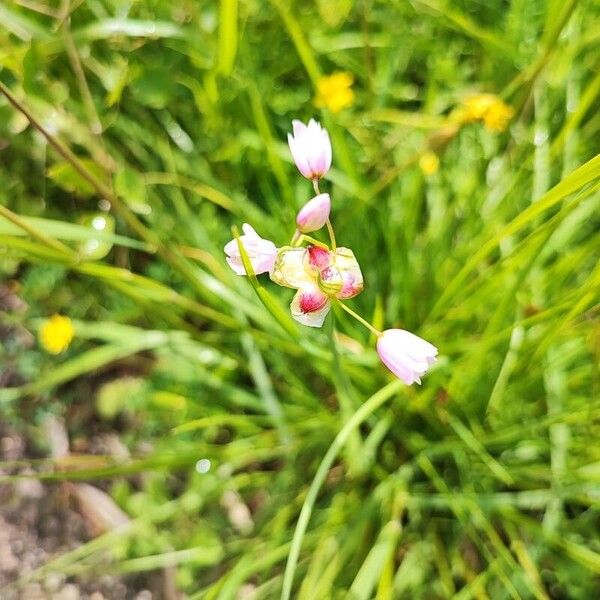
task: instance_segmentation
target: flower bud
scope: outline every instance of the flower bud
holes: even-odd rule
[[[309,233],[322,228],[329,218],[331,206],[330,196],[326,192],[316,196],[304,205],[297,215],[297,225],[299,230],[303,233]]]
[[[288,134],[288,142],[293,159],[298,169],[303,176],[311,180],[319,179],[325,175],[331,166],[332,156],[331,144],[327,130],[323,128],[314,119],[310,119],[308,126],[297,120],[292,120],[293,134]]]

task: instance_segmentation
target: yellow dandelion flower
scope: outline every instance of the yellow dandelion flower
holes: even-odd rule
[[[475,94],[465,99],[461,105],[454,110],[451,116],[453,121],[462,124],[471,123],[477,121],[482,121],[487,129],[494,132],[501,132],[505,130],[514,113],[513,109],[502,101],[499,97],[492,94]]]
[[[335,113],[343,109],[352,105],[354,101],[354,93],[351,87],[354,80],[352,74],[345,72],[338,72],[327,76],[320,77],[317,82],[317,94],[314,101],[316,106],[320,108],[324,107]]]
[[[449,117],[452,122],[459,125],[467,124],[473,120],[471,115],[469,111],[463,106],[456,106],[451,112]]]
[[[494,94],[482,94],[473,95],[465,99],[463,103],[463,107],[465,111],[464,118],[469,122],[483,119],[488,110],[500,101]]]
[[[510,121],[514,114],[514,110],[509,106],[500,100],[490,107],[483,117],[484,124],[487,129],[493,132],[497,132],[499,133],[505,131]]]
[[[65,351],[70,344],[74,336],[74,327],[70,318],[56,314],[45,321],[42,325],[39,331],[39,340],[42,347],[49,353],[54,354],[58,354]]]
[[[438,172],[440,163],[439,158],[434,152],[430,151],[426,151],[420,156],[419,161],[419,166],[422,172],[426,176],[430,176]]]

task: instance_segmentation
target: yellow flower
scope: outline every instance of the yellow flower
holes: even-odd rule
[[[512,108],[501,101],[499,101],[491,106],[483,117],[484,124],[487,129],[493,132],[501,132],[505,131],[510,121],[514,114],[514,110]]]
[[[419,161],[419,166],[422,172],[426,176],[430,176],[438,172],[440,163],[439,158],[434,152],[430,151],[426,151],[420,156]]]
[[[39,340],[42,347],[48,352],[52,354],[58,354],[65,351],[72,341],[74,334],[74,328],[70,318],[56,314],[45,321],[42,325],[39,331]]]
[[[482,121],[487,129],[494,132],[501,132],[505,130],[514,113],[513,109],[502,101],[499,97],[492,94],[474,94],[463,101],[462,105],[453,111],[452,115],[453,121],[465,124],[477,121]]]
[[[353,104],[354,100],[354,93],[351,87],[354,80],[352,74],[345,72],[339,72],[326,76],[320,77],[317,82],[317,95],[314,102],[317,107],[326,107],[332,112],[337,112]]]
[[[501,102],[497,97],[491,94],[475,94],[465,99],[463,104],[465,111],[465,118],[469,121],[474,121],[483,119],[485,115],[497,102]]]

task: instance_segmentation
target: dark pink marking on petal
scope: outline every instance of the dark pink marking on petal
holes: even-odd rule
[[[325,268],[330,265],[331,259],[331,255],[329,251],[325,249],[318,246],[311,245],[307,247],[309,259],[309,264],[315,267],[320,270]]]
[[[317,291],[313,291],[309,292],[302,292],[299,299],[299,307],[302,312],[306,313],[315,312],[321,309],[326,304],[328,300],[327,296]]]

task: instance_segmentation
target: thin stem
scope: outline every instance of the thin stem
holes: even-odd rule
[[[47,246],[78,261],[78,254],[66,245],[59,241],[46,235],[29,224],[23,218],[4,206],[0,204],[0,216],[5,218],[30,235],[35,239],[41,242]]]
[[[289,245],[295,248],[302,246],[306,242],[313,245],[329,250],[329,246],[326,244],[310,236],[303,234],[296,230],[296,231]]]
[[[91,124],[91,130],[94,136],[98,138],[100,147],[103,147],[103,141],[100,136],[102,132],[102,125],[94,103],[94,101],[87,82],[84,70],[70,30],[70,17],[71,11],[70,0],[63,0],[62,21],[61,25],[62,33],[66,51],[73,71],[76,77],[80,93]],[[103,166],[108,167],[108,161],[103,149],[100,153],[103,161]]]
[[[366,327],[368,329],[377,337],[380,337],[383,333],[377,329],[371,324],[358,314],[352,309],[342,302],[337,300],[338,305],[345,311]]]
[[[336,240],[335,235],[330,219],[328,219],[326,223],[327,228],[331,243],[332,251],[336,252]],[[321,194],[320,193],[319,182],[318,178],[314,178],[312,181],[314,190],[317,195]]]
[[[327,219],[326,224],[331,242],[332,250],[334,253],[336,250],[336,243],[335,234],[331,223],[329,219]]]
[[[300,239],[298,243],[300,245],[305,242],[307,242],[310,244],[329,250],[329,247],[324,243],[312,237],[305,234],[302,234]]]
[[[295,247],[301,243],[302,236],[301,232],[297,229],[296,229],[290,242],[290,246],[291,246]]]

